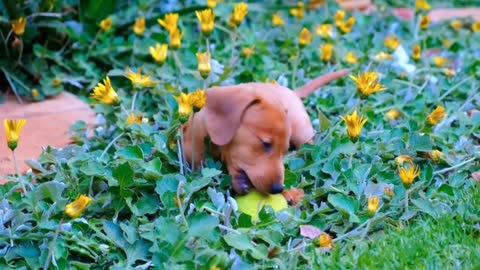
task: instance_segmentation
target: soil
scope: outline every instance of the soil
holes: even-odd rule
[[[40,155],[45,147],[50,146],[58,148],[62,148],[71,143],[68,133],[72,125],[79,121],[85,121],[88,125],[93,125],[95,121],[95,114],[88,105],[72,94],[67,93],[63,93],[53,98],[39,102],[27,103],[22,105],[18,103],[14,96],[8,96],[5,103],[0,104],[0,119],[1,123],[0,132],[0,185],[6,181],[2,176],[16,174],[11,151],[7,147],[5,130],[4,129],[4,119],[18,119],[23,118],[28,120],[21,134],[18,146],[16,150],[16,155],[18,160],[20,172],[25,173],[29,168],[25,162],[27,160],[32,159],[36,160]]]

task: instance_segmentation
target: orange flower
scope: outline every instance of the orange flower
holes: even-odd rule
[[[229,26],[233,28],[237,28],[241,25],[245,18],[248,13],[248,4],[242,2],[235,5],[233,13],[231,15],[229,22]]]
[[[421,58],[421,48],[417,43],[415,46],[414,44],[413,50],[412,57],[415,61],[419,61]]]
[[[321,235],[320,235],[318,239],[318,245],[322,248],[328,249],[332,249],[334,245],[333,239],[329,234],[325,233]]]
[[[21,17],[16,21],[11,23],[11,26],[14,33],[18,36],[20,36],[24,34],[27,23],[27,19],[25,17]]]
[[[145,18],[141,17],[143,18],[138,18],[135,22],[134,27],[133,25],[133,30],[135,34],[140,36],[144,34],[146,26],[146,22]]]
[[[330,62],[332,58],[333,54],[333,52],[334,48],[332,44],[326,44],[321,47],[322,62]]]
[[[81,217],[88,206],[93,200],[93,199],[85,195],[80,195],[76,200],[66,206],[65,210],[65,214],[70,217],[73,218],[77,218]]]
[[[434,126],[440,123],[447,115],[445,112],[445,108],[442,106],[438,106],[427,118],[427,123],[431,125],[432,126]]]
[[[294,8],[290,9],[290,14],[298,20],[302,20],[304,18],[305,14],[305,10],[304,3],[302,2],[297,2],[297,8]]]
[[[430,21],[431,21],[429,16],[422,16],[420,22],[420,27],[422,30],[426,30],[429,26],[430,25]]]
[[[313,37],[309,30],[307,28],[303,28],[300,34],[299,41],[299,46],[302,48],[308,45],[313,42]]]
[[[400,168],[399,172],[399,176],[402,181],[402,182],[406,188],[410,187],[413,183],[416,178],[420,175],[420,171],[418,167],[414,165],[411,165],[411,166]]]

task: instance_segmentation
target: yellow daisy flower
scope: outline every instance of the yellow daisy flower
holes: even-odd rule
[[[135,34],[140,36],[144,34],[146,27],[146,22],[145,18],[141,17],[143,18],[138,18],[135,22],[134,27],[133,25],[133,30]]]
[[[131,81],[135,88],[136,87],[145,87],[145,88],[154,86],[155,82],[151,80],[151,77],[152,73],[146,74],[147,75],[142,75],[142,71],[141,67],[138,71],[138,73],[134,73],[130,68],[127,68],[127,72],[125,76],[127,78]]]
[[[416,178],[420,175],[420,171],[418,167],[417,166],[412,164],[412,165],[405,167],[400,168],[399,172],[399,176],[404,186],[407,188],[411,186]]]
[[[356,109],[351,115],[347,115],[345,118],[341,117],[342,121],[343,119],[347,126],[347,133],[349,137],[352,142],[357,142],[361,134],[363,127],[367,121],[367,119],[363,119],[363,118],[358,116]]]
[[[95,88],[94,87],[93,93],[89,96],[99,101],[100,103],[108,105],[114,105],[119,103],[119,98],[115,90],[112,86],[110,80],[108,76],[104,79],[103,84],[99,82]]]
[[[377,196],[369,196],[368,200],[367,209],[367,214],[370,216],[374,216],[378,210],[380,203],[380,198]]]
[[[20,137],[21,132],[26,123],[26,119],[13,120],[5,119],[4,120],[4,124],[6,135],[7,144],[10,150],[14,151],[17,148]]]
[[[66,206],[65,210],[65,214],[71,218],[77,218],[81,217],[88,206],[93,200],[93,199],[85,195],[80,195],[76,200]]]
[[[282,18],[279,13],[277,13],[273,15],[272,20],[272,25],[276,27],[283,26],[285,25],[285,21]]]
[[[197,53],[196,55],[198,62],[198,71],[199,71],[201,76],[205,79],[208,77],[211,71],[211,57],[209,53],[207,52],[203,53]]]
[[[331,24],[323,24],[316,27],[315,30],[316,35],[317,35],[323,38],[332,38],[333,36],[333,25]]]
[[[176,30],[177,30],[178,27],[179,15],[178,13],[168,13],[170,14],[166,14],[164,20],[158,19],[157,20],[158,23],[167,30],[170,34]]]
[[[318,239],[318,245],[322,248],[328,249],[332,249],[334,245],[334,243],[333,239],[329,234],[325,233],[321,235],[320,235]]]
[[[155,47],[150,46],[149,49],[149,51],[152,57],[155,61],[156,62],[161,65],[166,61],[168,53],[168,45],[166,44],[159,44],[157,43]]]
[[[303,28],[300,34],[299,41],[299,46],[302,48],[312,43],[313,39],[313,37],[311,33],[307,28]]]
[[[378,74],[374,72],[367,72],[365,73],[360,75],[356,77],[355,77],[351,75],[350,78],[355,81],[356,85],[357,83],[357,88],[360,93],[361,98],[365,98],[373,94],[384,90],[388,88],[383,86],[378,82],[379,78]]]
[[[21,17],[16,21],[11,23],[11,26],[13,31],[17,36],[21,36],[24,34],[27,23],[27,19],[25,17]]]
[[[234,10],[230,17],[229,24],[230,27],[235,28],[239,27],[241,25],[245,18],[248,13],[248,4],[242,2],[240,3],[239,3],[234,6]]]
[[[215,20],[215,15],[212,9],[205,9],[207,10],[200,11],[196,11],[196,14],[198,19],[200,23],[200,27],[203,34],[208,35],[209,35],[213,32],[214,28]]]
[[[321,47],[321,53],[322,61],[325,62],[330,62],[332,58],[333,54],[334,46],[331,44],[326,44]]]
[[[431,113],[427,118],[427,123],[432,126],[434,126],[440,123],[447,115],[443,106],[438,106],[435,110],[431,112]]]
[[[111,28],[113,24],[113,22],[111,18],[109,18],[102,20],[100,23],[100,28],[104,31],[109,31]]]

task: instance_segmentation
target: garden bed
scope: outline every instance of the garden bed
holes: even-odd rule
[[[37,149],[37,139],[52,136],[40,132],[61,123],[74,124],[60,119],[76,109],[86,112],[69,131],[74,143],[67,146],[63,130],[56,146],[46,148],[28,173],[17,175],[9,169],[8,182],[0,188],[0,267],[8,269],[77,269],[264,269],[383,268],[476,269],[480,267],[478,241],[480,221],[479,188],[479,153],[480,101],[478,80],[480,76],[480,22],[470,17],[438,21],[427,16],[432,8],[447,6],[439,1],[418,1],[412,20],[400,20],[389,1],[377,1],[377,12],[367,15],[357,11],[345,12],[335,3],[322,4],[320,0],[289,5],[273,2],[267,5],[257,3],[239,4],[209,1],[209,6],[173,0],[163,4],[148,0],[132,4],[122,1],[75,2],[70,5],[36,5],[30,2],[11,6],[12,1],[2,1],[10,22],[3,21],[2,82],[19,97],[42,102],[23,107],[15,114],[6,104],[7,118],[28,118],[19,138],[9,135],[9,149],[1,145],[1,155],[9,157],[13,148],[17,155]],[[295,205],[278,207],[277,199],[259,197],[259,201],[271,203],[252,215],[233,191],[225,166],[209,155],[200,171],[192,173],[182,154],[182,125],[200,105],[193,105],[209,87],[252,82],[271,82],[295,89],[317,77],[342,68],[352,68],[351,75],[322,88],[304,102],[315,129],[319,131],[314,143],[290,152],[284,159],[286,189],[299,189]],[[50,100],[63,91],[70,91],[85,99],[98,116],[92,131],[92,117],[84,105],[74,106],[69,93]],[[29,114],[26,108],[44,107],[46,114]],[[211,8],[205,15],[195,13]],[[7,169],[5,160],[0,160],[2,167]]]

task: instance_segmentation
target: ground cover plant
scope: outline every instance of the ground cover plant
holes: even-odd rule
[[[426,12],[438,2],[417,1],[415,21],[402,21],[391,14],[387,2],[378,3],[380,12],[369,16],[342,11],[335,2],[313,1],[288,5],[275,1],[264,3],[242,3],[179,1],[140,1],[133,3],[118,1],[77,1],[31,3],[8,5],[12,1],[3,1],[2,36],[8,58],[1,58],[4,79],[20,98],[39,100],[67,89],[85,97],[99,115],[97,124],[93,130],[80,121],[70,131],[76,143],[61,150],[48,147],[26,175],[8,176],[13,181],[0,187],[0,267],[7,269],[241,269],[403,268],[438,269],[479,269],[479,174],[479,96],[480,23],[469,19],[431,23]],[[321,75],[342,68],[352,68],[352,75],[321,89],[304,103],[318,132],[314,144],[289,153],[285,160],[285,181],[287,189],[299,189],[294,205],[279,210],[275,199],[252,217],[232,191],[229,177],[221,163],[209,157],[201,171],[192,173],[183,158],[181,125],[205,103],[204,91],[209,87],[255,81],[277,83],[294,89]],[[21,129],[25,122],[6,121],[7,141],[12,152],[22,146]]]

